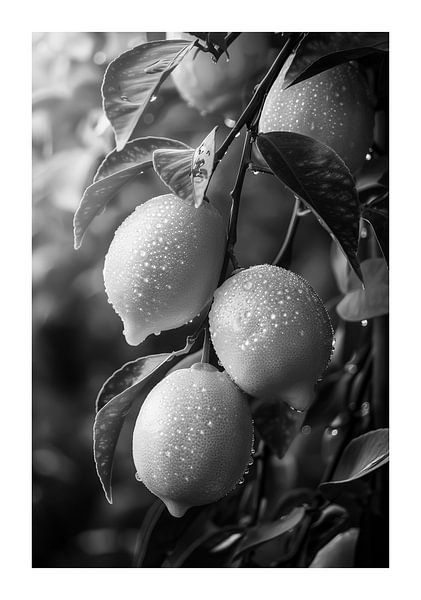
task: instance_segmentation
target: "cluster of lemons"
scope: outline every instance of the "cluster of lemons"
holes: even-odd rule
[[[142,203],[122,224],[116,232],[105,260],[104,277],[108,299],[124,323],[124,334],[129,345],[138,345],[149,335],[178,327],[193,319],[212,301],[209,319],[211,339],[223,371],[203,362],[171,372],[151,391],[142,406],[134,429],[133,454],[138,479],[163,500],[172,515],[181,517],[189,507],[216,501],[231,491],[243,478],[253,460],[253,425],[248,396],[283,401],[298,410],[305,410],[312,403],[315,383],[325,369],[331,356],[333,333],[329,317],[320,298],[305,280],[292,272],[273,265],[259,265],[237,271],[217,289],[226,246],[226,228],[220,213],[207,201],[197,208],[170,193]],[[362,161],[370,143],[373,124],[367,92],[352,65],[343,65],[282,91],[282,72],[267,97],[260,121],[260,131],[288,130],[316,137],[334,147],[353,170]],[[195,103],[194,90],[185,87],[195,79],[183,77],[179,68],[176,82],[184,81],[183,94]],[[229,62],[228,79],[233,81],[232,66]],[[185,69],[194,70],[194,62],[185,63]],[[356,120],[361,136],[356,139]]]

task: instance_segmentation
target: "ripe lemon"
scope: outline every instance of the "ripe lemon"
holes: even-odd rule
[[[215,292],[214,301],[209,317],[211,337],[216,352],[224,368],[239,387],[252,396],[263,398],[283,400],[297,410],[305,410],[313,399],[315,382],[325,369],[329,361],[332,349],[333,333],[329,317],[320,298],[303,278],[285,269],[270,265],[257,265],[241,271],[231,277]]]
[[[271,39],[268,33],[242,33],[229,47],[228,51],[230,57],[228,62],[226,55],[222,55],[216,64],[212,59],[212,55],[194,48],[189,53],[175,69],[172,74],[174,84],[183,99],[202,113],[217,112],[233,117],[240,112],[242,105],[242,95],[248,85],[250,93],[259,77],[270,64],[274,51],[270,46]],[[196,38],[186,33],[167,33],[167,39],[178,39],[195,40]]]
[[[149,335],[181,326],[196,316],[210,300],[218,281],[225,249],[225,226],[220,213],[207,202],[197,208],[172,194],[155,197],[139,206],[118,228],[105,259],[104,272],[105,287],[110,302],[123,321],[126,340],[129,345],[137,345]]]
[[[355,65],[346,63],[330,69],[284,90],[282,88],[289,64],[287,63],[281,71],[269,92],[264,104],[258,130],[263,133],[274,131],[290,131],[312,137],[331,147],[337,152],[353,172],[362,165],[373,138],[374,122],[374,113],[367,86]]]
[[[189,369],[182,369],[168,375],[150,392],[140,410],[133,433],[133,455],[138,480],[142,481],[150,491],[163,501],[173,516],[180,517],[191,507],[214,502],[230,492],[241,479],[250,461],[253,443],[253,425],[246,397],[234,384],[227,375],[207,364],[197,363]]]

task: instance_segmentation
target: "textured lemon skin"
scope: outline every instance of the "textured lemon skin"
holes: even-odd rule
[[[252,396],[262,398],[283,400],[296,409],[305,410],[313,399],[316,380],[323,373],[329,362],[332,350],[333,332],[328,314],[316,293],[303,278],[282,268],[270,265],[259,265],[241,271],[230,278],[215,292],[214,300],[209,316],[211,339],[218,357],[224,368],[239,387]]]
[[[105,259],[104,272],[105,288],[110,302],[123,321],[126,340],[130,345],[138,345],[150,334],[179,327],[195,317],[210,300],[217,284],[224,256],[226,234],[223,220],[219,212],[208,203],[203,203],[198,209],[172,194],[155,197],[139,206],[118,228]]]
[[[346,63],[330,69],[282,91],[285,75],[289,65],[284,66],[270,90],[264,104],[258,130],[263,133],[275,131],[290,131],[312,137],[334,149],[353,172],[362,165],[373,139],[374,121],[374,113],[366,84],[355,65]]]
[[[253,443],[253,425],[246,397],[234,384],[227,375],[208,365],[197,363],[189,369],[182,369],[168,375],[150,392],[140,410],[133,433],[133,457],[138,477],[152,493],[161,498],[173,516],[182,516],[188,508],[216,501],[231,491],[242,476],[249,462]]]
[[[230,59],[228,63],[224,54],[215,64],[211,54],[200,51],[195,48],[188,54],[172,73],[172,77],[174,84],[181,96],[186,102],[202,112],[222,112],[230,116],[241,108],[241,95],[243,87],[270,65],[274,51],[270,46],[270,35],[263,33],[242,33],[228,48]],[[196,38],[186,33],[167,33],[167,39],[184,39],[194,41]]]

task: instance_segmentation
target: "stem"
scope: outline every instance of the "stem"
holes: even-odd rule
[[[300,38],[302,34],[291,34],[263,79],[258,86],[251,100],[222,144],[215,154],[215,158],[214,169],[218,165],[238,133],[245,124],[250,124],[260,107],[265,96],[285,63],[291,52]]]
[[[201,362],[204,363],[209,363],[210,340],[209,327],[208,323],[207,323],[204,330],[204,341],[202,351]]]
[[[240,268],[234,254],[234,248],[237,238],[237,226],[242,188],[250,159],[251,153],[251,148],[252,132],[248,130],[244,140],[240,165],[234,187],[230,194],[232,199],[232,205],[229,224],[229,229],[225,256],[220,278],[219,285],[221,285],[225,279],[228,266],[229,259],[231,259],[234,269]]]
[[[296,197],[289,224],[287,232],[282,245],[277,255],[271,264],[277,265],[281,262],[284,257],[285,253],[289,250],[293,240],[296,230],[299,218],[300,199]],[[284,260],[282,264],[286,269],[289,265],[290,261],[290,256],[291,252],[288,252],[288,256]]]

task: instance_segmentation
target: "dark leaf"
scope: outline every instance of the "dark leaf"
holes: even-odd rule
[[[152,166],[152,153],[159,148],[188,148],[181,142],[167,138],[151,137],[147,137],[134,140],[126,144],[125,148],[120,152],[113,150],[105,158],[98,170],[91,185],[85,191],[74,217],[74,243],[76,250],[80,247],[85,233],[92,220],[102,212],[124,185]]]
[[[162,565],[163,568],[176,568],[182,566],[185,560],[212,535],[219,530],[211,521],[210,516],[214,509],[214,505],[212,504],[204,507],[199,514],[193,521],[178,540],[174,549]]]
[[[256,428],[262,438],[279,458],[283,457],[302,425],[305,417],[305,413],[297,411],[281,401],[272,402],[268,401],[258,402],[257,407],[252,407],[253,416]]]
[[[363,208],[363,214],[362,212],[363,219],[369,223],[375,235],[387,264],[389,261],[389,219],[388,210],[385,206],[386,202],[380,202],[382,203],[367,206]]]
[[[236,556],[250,549],[284,534],[298,525],[304,517],[306,513],[305,507],[300,507],[298,508],[294,508],[289,514],[274,522],[263,522],[256,526],[249,529],[237,548]]]
[[[374,52],[380,52],[388,50],[388,33],[380,32],[338,32],[321,33],[315,32],[310,32],[304,38],[298,48],[292,63],[287,72],[284,83],[284,89],[294,84],[307,79],[339,64],[365,56]]]
[[[351,568],[355,566],[355,550],[359,534],[359,529],[355,528],[351,528],[344,532],[338,534],[325,545],[317,554],[313,561],[308,568]]]
[[[383,259],[379,258],[372,258],[361,263],[361,268],[365,284],[365,289],[362,289],[360,283],[352,272],[348,280],[348,290],[346,294],[338,304],[336,309],[340,317],[345,320],[357,322],[386,314],[389,312],[389,281],[387,265]]]
[[[359,232],[360,208],[354,180],[346,165],[333,149],[310,137],[290,132],[273,132],[258,135],[257,145],[264,158],[276,176],[304,201],[307,207],[313,211],[322,224],[336,240],[344,252],[357,275],[362,280],[362,276],[357,255]]]
[[[98,412],[95,419],[93,431],[94,449],[94,458],[98,475],[108,501],[112,504],[111,481],[115,448],[125,419],[132,405],[142,390],[158,372],[170,361],[175,357],[185,354],[190,350],[194,342],[194,338],[188,338],[186,345],[183,349],[169,353],[148,356],[126,364],[107,380],[100,392],[97,401]]]
[[[184,57],[193,44],[185,40],[162,40],[142,44],[122,54],[109,64],[105,74],[102,89],[105,112],[115,132],[116,145],[118,152],[125,146],[148,103],[154,99],[154,94],[171,72]]]
[[[148,544],[155,526],[165,507],[164,503],[158,499],[152,504],[144,518],[138,535],[134,556],[133,565],[134,567],[138,568],[142,567],[144,558],[148,547]]]
[[[111,400],[123,392],[129,393],[133,386],[137,386],[154,373],[158,367],[166,362],[171,353],[161,353],[163,354],[152,355],[141,357],[124,365],[110,376],[104,383],[98,394],[96,401],[96,412],[98,412]],[[139,392],[138,387],[134,387],[134,391]]]
[[[348,511],[342,506],[335,504],[329,504],[322,512],[319,518],[311,526],[309,534],[309,540],[307,554],[309,558],[313,558],[319,550],[338,534],[341,533],[350,527],[350,517]]]
[[[193,204],[197,207],[201,205],[211,176],[213,172],[216,128],[214,128],[196,150],[190,149],[185,150],[159,149],[154,152],[153,157],[153,165],[155,170],[163,182],[177,195],[181,198]]]
[[[387,463],[389,459],[389,430],[385,428],[375,430],[362,435],[351,441],[345,449],[333,476],[331,481],[320,484],[320,489],[327,497],[331,498],[342,492],[342,488],[352,488],[352,484]]]

